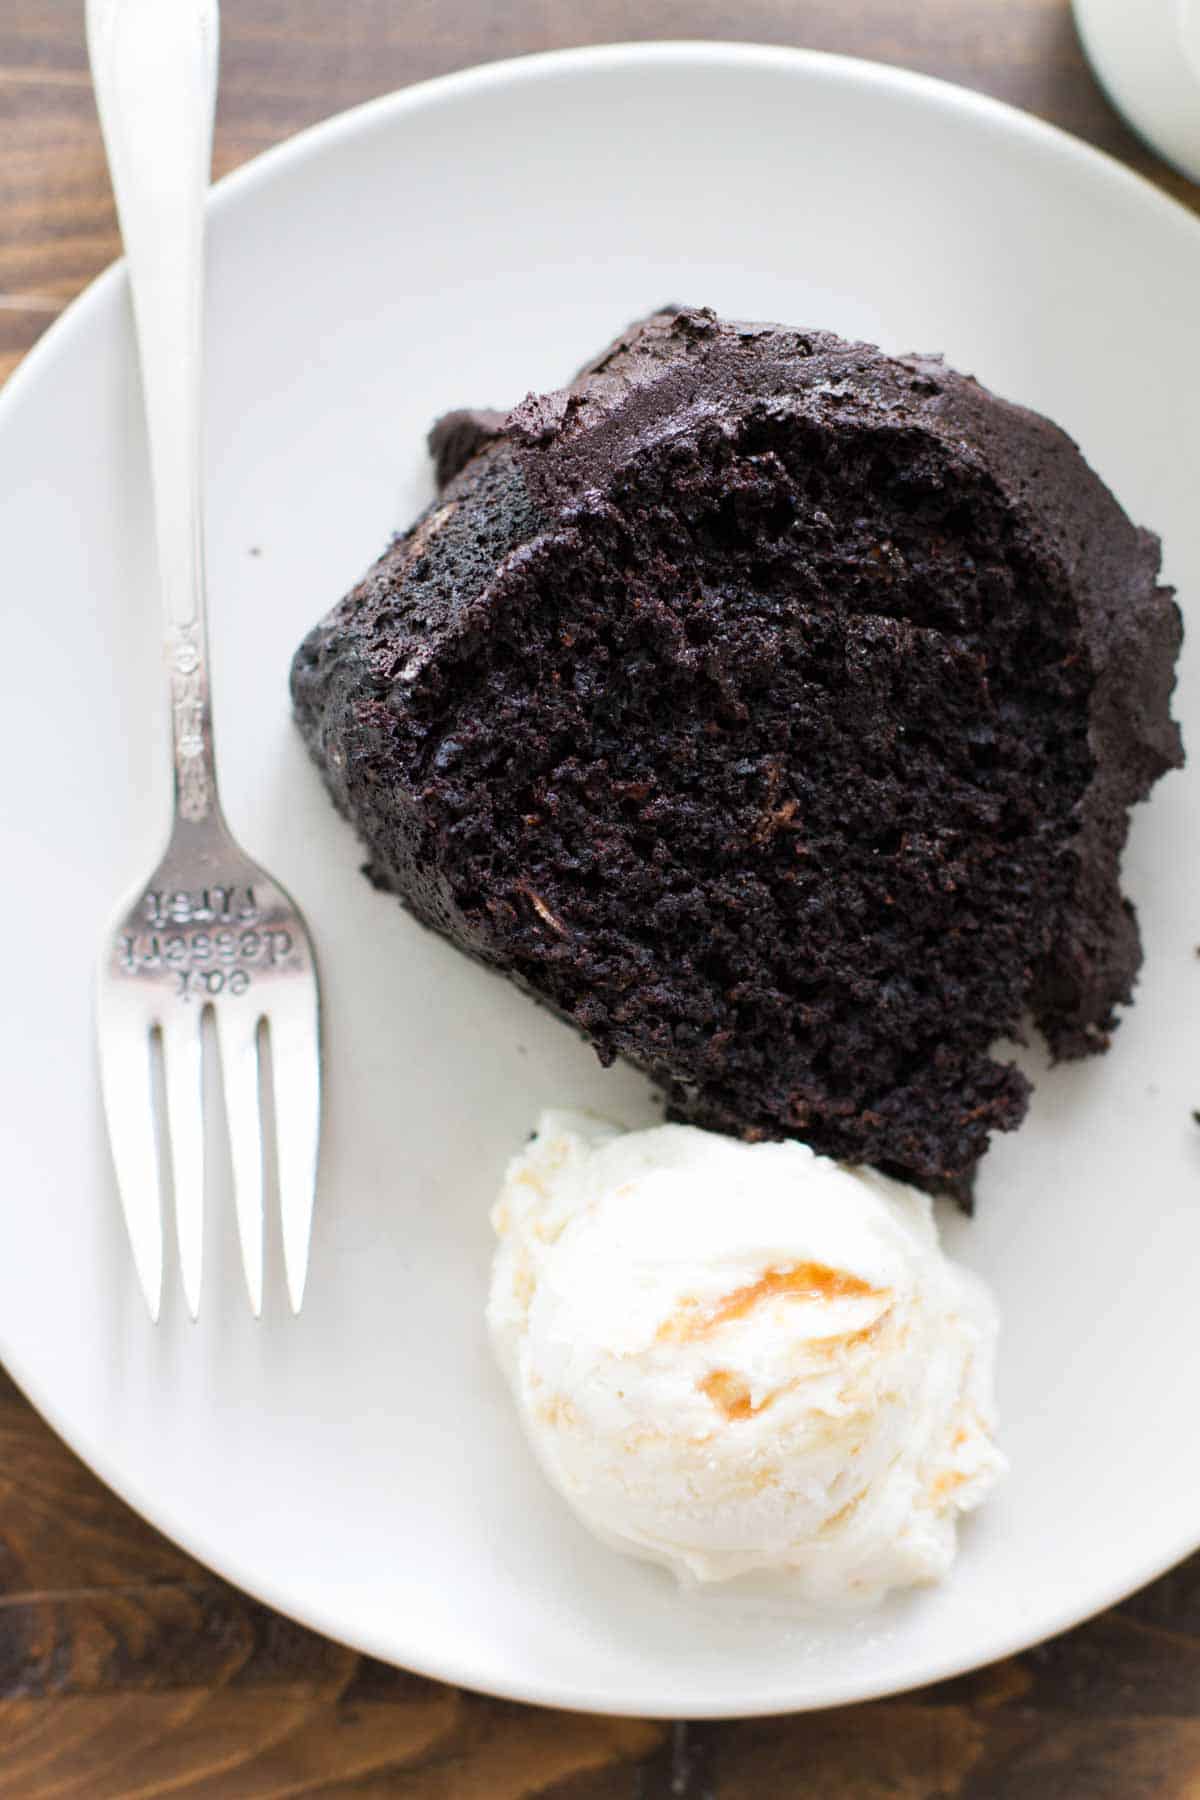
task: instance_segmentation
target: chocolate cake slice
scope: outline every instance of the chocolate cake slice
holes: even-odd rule
[[[1061,430],[927,357],[892,358],[825,333],[719,321],[710,311],[679,309],[636,325],[563,391],[526,400],[510,414],[451,414],[431,436],[442,496],[302,644],[291,672],[297,719],[334,799],[368,844],[370,876],[465,951],[506,973],[589,1037],[603,1061],[625,1056],[665,1087],[675,1116],[746,1137],[800,1136],[821,1151],[964,1196],[991,1129],[1015,1127],[1027,1106],[1024,1076],[988,1052],[1030,1012],[1058,1057],[1103,1049],[1141,960],[1136,922],[1118,883],[1128,808],[1183,756],[1168,707],[1181,624],[1169,591],[1158,586],[1159,541],[1133,524]]]

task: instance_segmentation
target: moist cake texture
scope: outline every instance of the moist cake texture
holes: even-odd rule
[[[1168,706],[1181,630],[1153,534],[1135,527],[1062,430],[925,356],[893,358],[826,333],[729,322],[686,308],[659,313],[631,329],[565,388],[502,413],[451,413],[430,436],[441,495],[299,647],[291,674],[297,721],[337,804],[368,845],[370,877],[466,952],[505,973],[589,1037],[603,1061],[625,1056],[664,1087],[674,1117],[748,1138],[799,1136],[821,1152],[964,1197],[991,1130],[1015,1127],[1028,1102],[1025,1077],[990,1052],[1030,1014],[1057,1057],[1103,1050],[1141,961],[1136,918],[1118,883],[1129,808],[1183,755]]]

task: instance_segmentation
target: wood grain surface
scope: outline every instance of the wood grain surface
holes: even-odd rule
[[[400,1796],[431,1800],[1094,1800],[1200,1800],[1200,1557],[1094,1622],[1021,1657],[902,1698],[814,1715],[698,1726],[560,1714],[488,1700],[383,1666],[303,1630],[231,1589],[143,1524],[64,1448],[0,1371],[0,1800],[283,1800],[283,1796]],[[704,37],[805,45],[899,63],[989,92],[1063,126],[1129,162],[1199,212],[1200,190],[1164,168],[1119,122],[1087,72],[1064,0],[562,0],[225,0],[216,164],[221,173],[298,128],[375,94],[485,59],[619,38]],[[70,298],[118,252],[115,224],[86,69],[80,0],[0,0],[0,377],[5,376]]]

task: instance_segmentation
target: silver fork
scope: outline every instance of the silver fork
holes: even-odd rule
[[[174,770],[174,815],[167,851],[149,879],[120,907],[105,936],[100,959],[97,1009],[102,1091],[115,1170],[136,1265],[152,1318],[159,1316],[163,1278],[163,1195],[159,1172],[169,1168],[184,1293],[193,1319],[199,1310],[205,1187],[205,1106],[203,1025],[211,1015],[218,1045],[242,1259],[252,1308],[262,1311],[265,1136],[261,1099],[272,1089],[285,1270],[292,1308],[299,1312],[305,1283],[318,1151],[320,1096],[319,994],[312,944],[303,918],[283,888],[242,852],[229,832],[219,804],[213,749],[203,571],[200,467],[204,200],[211,161],[218,31],[217,0],[87,0],[88,51],[125,248],[139,347],[156,515]]]

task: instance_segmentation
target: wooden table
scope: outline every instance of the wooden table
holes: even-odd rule
[[[548,1713],[458,1692],[357,1656],[248,1601],[157,1535],[83,1469],[0,1372],[0,1800],[264,1799],[268,1796],[404,1796],[432,1800],[876,1800],[994,1800],[1200,1800],[1200,1556],[1105,1616],[1026,1655],[931,1689],[858,1708],[774,1720],[691,1727]],[[938,74],[1019,104],[1118,155],[1200,212],[1200,189],[1168,171],[1122,127],[1088,76],[1065,0],[594,0],[439,0],[225,0],[223,71],[216,158],[221,173],[301,126],[377,93],[484,59],[595,41],[682,36],[759,40],[855,53]],[[118,252],[113,214],[87,77],[78,0],[3,0],[0,13],[0,376],[5,375],[63,305]]]

